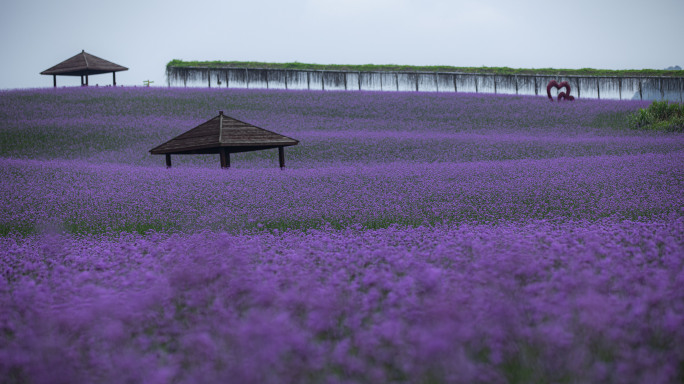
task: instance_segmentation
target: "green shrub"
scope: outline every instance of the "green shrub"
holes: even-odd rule
[[[667,101],[654,101],[647,109],[640,109],[630,117],[630,125],[635,129],[657,130],[661,131],[680,132],[684,132],[684,104],[670,103]]]

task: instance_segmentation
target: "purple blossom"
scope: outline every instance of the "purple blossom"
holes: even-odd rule
[[[11,382],[281,383],[450,382],[456,383],[547,382],[668,383],[682,380],[684,355],[684,142],[681,135],[634,131],[624,128],[620,120],[645,103],[596,100],[551,105],[544,97],[458,94],[169,89],[82,88],[0,92],[0,376]],[[163,159],[148,155],[149,148],[211,117],[219,108],[240,119],[302,140],[300,145],[286,150],[287,169],[279,171],[276,156],[268,151],[236,155],[232,170],[221,170],[215,156],[192,156],[175,161],[172,170],[163,168]]]

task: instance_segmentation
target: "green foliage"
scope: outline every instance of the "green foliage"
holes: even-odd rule
[[[647,109],[640,109],[630,117],[630,124],[632,128],[636,129],[653,130],[675,132],[684,132],[684,104],[670,103],[667,101],[654,101]]]
[[[280,69],[315,70],[338,70],[367,72],[378,71],[400,71],[439,72],[486,73],[504,75],[527,74],[554,75],[613,76],[653,76],[684,77],[684,70],[656,70],[652,69],[630,70],[613,70],[586,68],[578,69],[530,68],[488,67],[461,67],[441,65],[435,66],[415,66],[390,64],[382,65],[370,64],[356,65],[334,64],[314,64],[294,62],[290,63],[277,63],[242,61],[186,61],[175,59],[166,64],[167,69],[184,67],[207,68],[227,68],[231,67],[248,68]]]
[[[620,129],[620,127],[625,127],[629,125],[632,116],[632,112],[624,111],[613,111],[609,112],[597,114],[591,121],[590,124],[593,127],[604,129]]]
[[[19,222],[14,222],[12,223],[0,223],[0,236],[5,237],[12,235],[22,235],[24,236],[33,234],[37,232],[35,226],[31,224],[27,223]]]

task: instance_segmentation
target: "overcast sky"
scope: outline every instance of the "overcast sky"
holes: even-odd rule
[[[17,88],[52,87],[52,77],[38,74],[82,50],[131,69],[117,74],[117,84],[142,86],[143,80],[153,80],[155,85],[166,85],[164,67],[172,59],[195,60],[221,60],[355,64],[387,64],[577,68],[636,69],[648,68],[661,69],[676,65],[684,66],[684,0],[570,0],[566,1],[454,0],[227,0],[160,1],[122,0],[105,2],[77,0],[2,0],[0,16],[0,89]],[[90,77],[90,84],[111,84],[111,74]],[[58,77],[58,85],[78,85],[80,78]]]

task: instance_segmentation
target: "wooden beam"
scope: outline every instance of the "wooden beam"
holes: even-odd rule
[[[165,154],[166,166],[167,168],[171,168],[172,164],[171,163],[171,158],[170,154]]]
[[[580,85],[581,81],[581,78],[577,78],[577,94],[578,100],[581,96],[581,89]]]
[[[53,75],[53,87],[57,88],[55,87],[57,87],[56,76],[57,75]]]
[[[619,97],[620,100],[622,100],[622,78],[618,78]]]
[[[220,160],[221,168],[226,169],[230,168],[230,154],[227,150],[226,148],[220,148]]]
[[[279,148],[278,146],[279,154],[279,163],[281,170],[283,169],[285,165],[284,162],[284,147],[280,146]]]
[[[116,79],[115,72],[112,72],[113,76],[113,86],[116,86]]]
[[[515,82],[516,96],[519,92],[518,85],[518,79],[517,75],[514,75]]]

